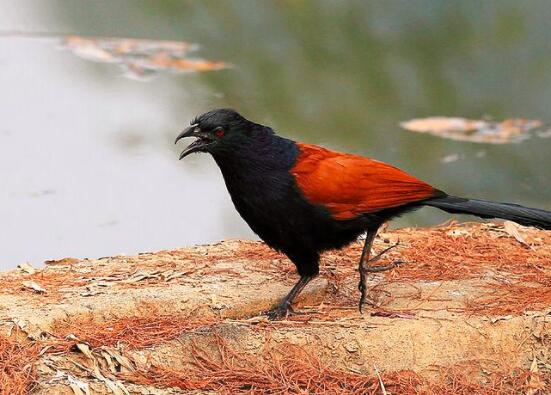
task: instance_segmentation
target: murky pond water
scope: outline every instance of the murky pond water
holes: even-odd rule
[[[178,163],[173,137],[195,114],[214,107],[233,106],[251,119],[270,124],[286,136],[388,161],[453,194],[514,202],[551,209],[551,139],[535,137],[519,144],[495,145],[467,143],[407,132],[398,126],[402,120],[438,115],[501,119],[516,117],[551,121],[551,42],[548,31],[551,3],[546,1],[445,2],[437,1],[344,2],[328,1],[162,1],[0,1],[0,268],[65,256],[88,257],[162,249],[237,237],[255,237],[233,209],[218,170],[210,158],[197,155]],[[178,40],[201,44],[196,56],[231,63],[230,69],[201,73],[178,74],[163,72],[145,81],[125,78],[115,65],[89,62],[60,47],[60,34]],[[447,215],[425,209],[398,220],[397,224],[424,225],[444,220]]]

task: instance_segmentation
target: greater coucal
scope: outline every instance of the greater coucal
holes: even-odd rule
[[[366,297],[366,277],[368,272],[381,271],[389,267],[368,266],[371,247],[378,228],[385,222],[401,214],[425,206],[432,206],[451,213],[471,214],[483,218],[502,218],[526,225],[551,230],[551,212],[508,203],[501,203],[451,196],[391,165],[361,156],[336,152],[314,145],[299,143],[276,135],[272,128],[249,121],[232,109],[220,109],[207,112],[195,118],[187,128],[178,135],[175,142],[186,137],[197,138],[180,154],[180,159],[194,152],[209,152],[218,164],[235,207],[254,232],[271,247],[284,253],[296,265],[300,279],[277,308],[269,314],[272,320],[286,315],[293,300],[318,273],[320,253],[326,250],[340,248],[354,241],[363,233],[367,234],[359,265],[360,312]]]

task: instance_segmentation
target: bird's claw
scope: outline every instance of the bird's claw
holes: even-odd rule
[[[377,307],[379,304],[376,300],[369,295],[367,291],[367,287],[364,281],[360,280],[360,282],[358,286],[358,288],[360,292],[360,299],[358,307],[359,309],[360,314],[363,314],[363,306],[367,304],[368,305],[373,307]]]
[[[268,320],[273,321],[281,320],[286,318],[290,312],[294,312],[293,311],[290,305],[286,303],[282,303],[275,308],[267,312],[267,314]]]
[[[358,306],[360,314],[363,314],[363,306],[366,304],[372,307],[376,308],[380,306],[381,302],[379,299],[379,294],[373,295],[373,291],[368,292],[366,281],[366,275],[367,271],[362,270],[360,276],[360,280],[358,285],[358,289],[360,292],[360,297],[359,306]],[[396,266],[399,264],[397,263],[394,265]]]

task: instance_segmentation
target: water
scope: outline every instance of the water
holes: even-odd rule
[[[9,268],[27,260],[39,265],[43,260],[68,256],[93,257],[177,247],[235,237],[255,237],[233,209],[218,170],[209,157],[197,155],[178,163],[174,137],[194,115],[214,107],[232,106],[255,121],[268,123],[288,137],[386,160],[453,194],[513,202],[550,209],[551,139],[533,138],[518,145],[487,145],[457,142],[403,131],[397,124],[403,120],[434,115],[505,118],[520,117],[551,121],[551,42],[548,38],[551,3],[544,1],[445,2],[437,1],[342,2],[330,1],[206,1],[18,1],[0,0],[0,268]],[[165,73],[145,82],[124,78],[116,66],[89,62],[59,48],[58,33],[94,36],[183,40],[201,44],[198,56],[232,63],[233,68],[217,72],[181,74]],[[426,225],[445,220],[448,215],[425,209],[396,221],[398,225]]]

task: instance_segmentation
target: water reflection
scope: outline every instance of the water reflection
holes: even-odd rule
[[[172,138],[195,114],[214,107],[233,106],[250,118],[273,125],[281,133],[298,139],[371,156],[393,163],[454,194],[513,201],[551,209],[549,140],[533,139],[518,145],[484,146],[407,133],[399,128],[399,121],[435,115],[462,116],[477,119],[489,114],[496,119],[515,117],[549,120],[551,50],[545,26],[551,15],[551,4],[544,1],[522,4],[512,1],[477,2],[401,1],[380,2],[288,1],[162,1],[64,2],[49,0],[40,2],[0,0],[0,25],[2,30],[61,32],[79,35],[181,40],[201,43],[200,56],[232,63],[235,68],[206,74],[164,75],[148,82],[128,81],[109,65],[91,63],[57,50],[55,40],[5,36],[0,37],[0,104],[3,119],[0,132],[0,265],[11,268],[20,262],[67,256],[94,256],[168,248],[230,237],[253,237],[233,209],[218,171],[210,158],[197,156],[179,164]],[[399,220],[399,224],[427,224],[447,218],[436,211],[424,210]]]

